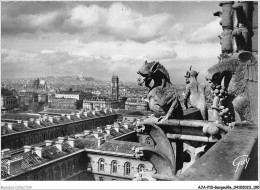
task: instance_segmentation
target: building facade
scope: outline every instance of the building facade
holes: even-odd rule
[[[35,92],[20,92],[18,93],[19,99],[19,103],[22,104],[28,105],[33,102],[38,102],[38,94]]]
[[[125,103],[125,109],[128,110],[133,110],[144,111],[148,111],[149,109],[148,102],[138,98],[128,98]]]
[[[38,94],[38,102],[47,103],[48,103],[48,94]]]
[[[114,100],[106,98],[90,98],[92,99],[87,99],[83,100],[83,109],[90,110],[99,110],[107,108],[111,108],[116,109],[119,107],[120,102],[118,100]]]
[[[7,95],[9,96],[1,96],[1,110],[11,110],[18,107],[18,100],[15,96],[11,95]]]
[[[69,99],[61,98],[52,98],[48,100],[48,106],[49,108],[60,109],[78,109],[82,108],[82,105],[83,101],[81,100],[73,99],[67,98]]]
[[[80,91],[59,91],[55,94],[55,98],[61,98],[70,99],[83,100],[85,97],[86,96],[84,92]]]

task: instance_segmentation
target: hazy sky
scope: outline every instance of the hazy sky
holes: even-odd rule
[[[77,75],[82,72],[86,76],[109,80],[113,72],[118,75],[121,81],[136,81],[137,77],[136,72],[145,60],[156,60],[165,65],[170,74],[172,83],[184,83],[184,74],[191,64],[194,69],[201,72],[200,80],[202,81],[203,74],[206,69],[217,62],[217,57],[220,53],[220,44],[217,36],[221,33],[221,29],[218,18],[214,17],[212,13],[220,8],[217,2],[2,2],[1,13],[1,78],[7,78],[49,76],[54,75]]]

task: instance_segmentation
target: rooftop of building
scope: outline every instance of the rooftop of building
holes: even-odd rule
[[[14,155],[12,155],[9,149],[2,150],[1,163],[1,175],[2,179],[6,178],[11,176],[8,170],[8,162],[20,158],[22,159],[21,166],[21,170],[16,173],[11,175],[16,175],[27,171],[31,169],[36,166],[40,166],[40,165],[56,159],[62,158],[66,156],[84,149],[88,151],[94,151],[100,154],[106,154],[108,153],[117,155],[119,153],[127,154],[132,157],[134,147],[142,146],[139,143],[126,141],[113,140],[116,136],[129,133],[134,131],[133,123],[128,122],[120,123],[116,123],[113,125],[108,125],[106,127],[100,127],[87,131],[67,137],[58,137],[58,139],[47,141],[45,145],[38,150],[37,151],[35,147],[27,146],[24,147],[24,152]],[[104,129],[110,129],[110,135]],[[114,129],[119,127],[119,132]]]
[[[36,129],[46,127],[73,122],[86,120],[88,119],[102,117],[107,115],[114,114],[114,110],[104,109],[106,110],[94,111],[90,111],[77,113],[73,112],[68,113],[55,116],[45,115],[39,116],[22,114],[20,115],[12,114],[6,115],[8,116],[2,115],[1,120],[4,122],[1,122],[1,135],[13,134],[14,133]]]
[[[87,98],[83,100],[83,102],[94,101],[108,101],[106,102],[113,101],[119,101],[111,97],[101,96],[92,96],[94,97]]]
[[[61,143],[62,149],[63,150],[58,149],[55,144],[54,144],[47,146],[41,147],[42,149],[40,150],[42,155],[40,157],[36,152],[35,148],[30,147],[28,151],[14,155],[11,155],[11,153],[7,151],[4,154],[2,150],[1,165],[1,175],[2,179],[11,176],[8,172],[8,161],[19,159],[22,159],[21,167],[21,171],[17,173],[17,174],[25,172],[31,169],[31,168],[42,164],[65,156],[78,151],[79,150],[81,149],[74,147],[73,147],[66,141],[65,141]]]
[[[62,94],[66,95],[64,94],[68,95],[66,94],[73,95],[79,95],[85,93],[81,91],[76,90],[78,91],[65,90],[67,91],[59,91],[55,94]]]
[[[117,109],[115,110],[117,114],[120,114],[130,116],[146,116],[152,114],[152,112],[150,111],[144,111],[130,110],[121,109]]]

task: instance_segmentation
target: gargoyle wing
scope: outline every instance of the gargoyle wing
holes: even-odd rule
[[[171,104],[176,98],[177,100],[178,95],[176,91],[174,90],[176,89],[170,88],[168,89],[166,89],[162,90],[157,99],[158,103],[161,107]]]

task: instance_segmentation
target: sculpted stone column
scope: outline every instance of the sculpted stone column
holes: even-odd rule
[[[222,53],[231,53],[233,52],[232,45],[232,32],[233,26],[232,13],[232,9],[233,1],[222,1],[219,5],[222,7],[222,11],[218,11],[213,14],[214,16],[218,16],[222,18],[221,22],[220,20],[220,24],[222,27],[223,31],[221,35],[219,36],[220,40],[221,47]]]
[[[233,53],[234,52],[247,51],[251,51],[251,46],[252,26],[252,2],[244,1],[240,1],[242,2],[236,2],[232,7],[234,11],[234,13],[233,17],[235,21],[232,34],[234,38],[237,45],[237,49],[234,49]]]
[[[253,3],[253,7],[252,22],[252,30],[253,34],[252,39],[252,52],[258,52],[258,1],[254,1]]]

